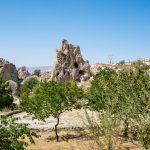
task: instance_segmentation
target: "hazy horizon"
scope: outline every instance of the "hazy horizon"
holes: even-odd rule
[[[56,51],[60,46],[62,39],[67,39],[69,43],[80,46],[82,55],[85,60],[89,60],[90,64],[93,64],[98,62],[103,63],[107,63],[111,57],[113,62],[117,62],[121,60],[134,60],[140,58],[150,58],[150,1],[148,0],[96,0],[77,0],[73,1],[67,0],[26,0],[22,1],[18,0],[0,0],[0,57],[1,57],[13,63],[18,67],[23,66],[31,67],[38,66],[52,66],[54,62]]]

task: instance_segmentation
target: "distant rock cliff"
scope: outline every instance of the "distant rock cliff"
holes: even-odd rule
[[[90,76],[91,78],[90,65],[88,61],[84,61],[81,54],[79,46],[75,46],[71,44],[69,44],[67,40],[63,40],[61,46],[59,50],[57,50],[57,55],[55,61],[55,63],[52,70],[51,76],[51,80],[54,80],[59,79],[63,81],[66,80],[75,80],[81,82],[79,81],[84,81],[89,80]]]
[[[9,62],[2,58],[0,58],[0,78],[1,76],[4,80],[8,80],[12,79],[17,80],[18,78],[18,73],[15,65]]]

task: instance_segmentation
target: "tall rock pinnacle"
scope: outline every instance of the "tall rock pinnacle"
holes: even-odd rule
[[[81,54],[80,48],[79,46],[75,46],[71,44],[69,44],[67,40],[63,40],[61,46],[59,50],[57,50],[57,53],[51,76],[51,80],[54,80],[59,79],[63,81],[68,80],[74,80],[79,81],[79,82],[83,80],[84,81],[88,80],[91,76],[90,67],[90,65],[88,61],[84,61]]]

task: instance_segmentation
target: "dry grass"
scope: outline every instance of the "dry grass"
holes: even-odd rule
[[[62,130],[59,132],[60,138],[60,142],[56,142],[54,132],[55,131],[49,130],[45,131],[42,131],[38,132],[38,135],[42,136],[38,139],[35,139],[35,145],[32,145],[28,146],[27,150],[98,150],[101,148],[98,148],[95,142],[87,138],[86,137],[81,130],[81,132],[78,132],[74,130]],[[131,142],[127,142],[123,141],[119,146],[117,146],[116,150],[142,150],[142,148],[138,145],[134,144]]]

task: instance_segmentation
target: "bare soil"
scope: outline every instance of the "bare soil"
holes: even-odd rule
[[[58,142],[56,142],[54,131],[50,130],[37,132],[37,134],[41,136],[40,138],[36,139],[35,140],[35,144],[29,145],[27,148],[27,150],[101,150],[101,148],[98,148],[97,144],[92,140],[91,140],[85,136],[82,132],[83,131],[69,130],[64,129],[59,132],[60,137],[60,141]],[[141,146],[137,144],[127,141],[122,141],[116,148],[116,150],[142,150]]]

